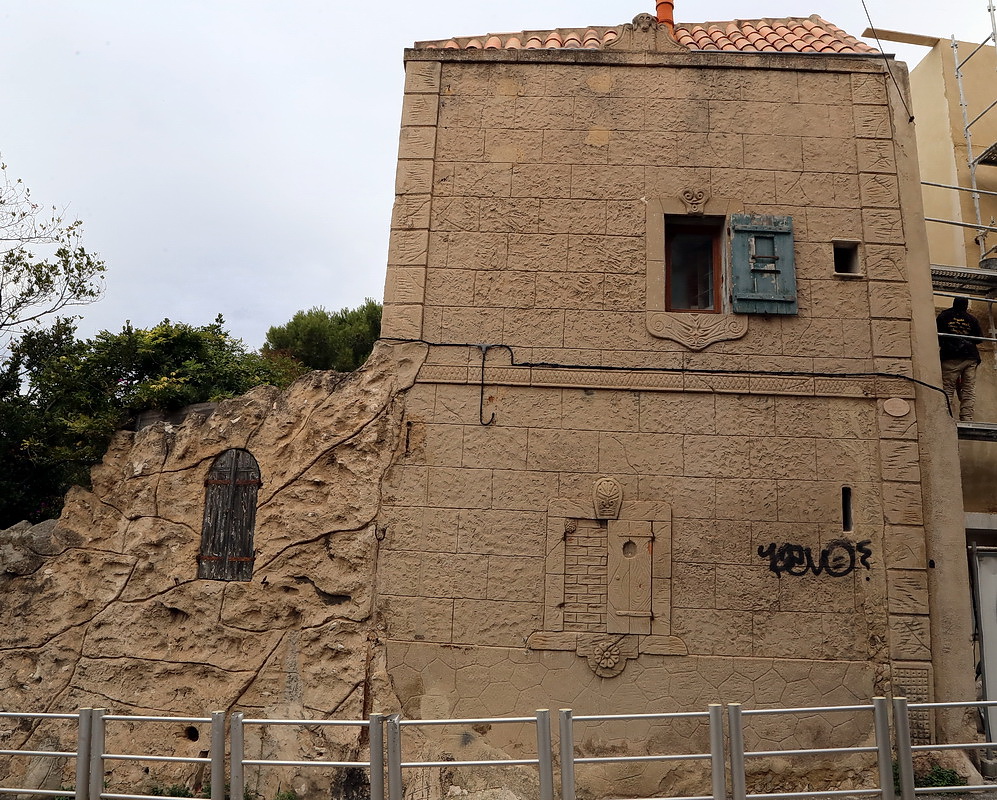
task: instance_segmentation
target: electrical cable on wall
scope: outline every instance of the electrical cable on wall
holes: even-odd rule
[[[682,367],[617,366],[547,362],[517,361],[513,347],[507,344],[455,343],[433,342],[423,339],[412,339],[385,337],[382,341],[402,343],[418,343],[433,347],[473,348],[481,352],[479,412],[479,423],[483,426],[492,425],[495,417],[494,412],[486,423],[484,419],[485,362],[489,351],[495,349],[504,349],[509,353],[510,365],[517,367],[628,372],[685,373],[692,372],[716,375],[738,375],[768,377],[858,378],[878,377],[903,380],[939,392],[945,399],[948,412],[952,417],[951,403],[943,388],[906,375],[881,372],[866,372],[844,373],[792,371],[771,371],[740,369],[724,369],[712,368],[690,369]]]
[[[909,117],[908,122],[913,123],[915,118],[913,113],[907,104],[902,90],[894,74],[890,65],[890,59],[887,57],[875,26],[872,21],[870,13],[866,4],[865,0],[860,0],[871,30],[884,61],[887,71],[896,87],[901,101]]]

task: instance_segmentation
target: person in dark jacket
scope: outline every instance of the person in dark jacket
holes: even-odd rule
[[[962,296],[953,299],[952,307],[941,312],[936,319],[937,329],[940,334],[951,334],[938,336],[942,371],[943,388],[949,399],[950,407],[954,410],[957,397],[959,402],[959,421],[973,421],[975,407],[975,385],[977,365],[982,361],[974,339],[965,337],[982,337],[980,322],[968,310],[968,300]]]

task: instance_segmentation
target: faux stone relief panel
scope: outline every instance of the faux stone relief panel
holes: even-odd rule
[[[671,635],[671,507],[664,503],[627,501],[621,487],[615,479],[602,478],[594,483],[592,496],[583,500],[559,499],[549,501],[544,630],[532,633],[527,645],[534,650],[574,650],[601,677],[613,677],[623,672],[628,660],[641,654],[683,655],[689,652],[682,640]]]

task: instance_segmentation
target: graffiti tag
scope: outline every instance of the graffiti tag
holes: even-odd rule
[[[774,541],[766,546],[759,546],[757,550],[759,557],[768,559],[770,571],[781,577],[783,573],[795,576],[802,576],[809,572],[817,575],[826,574],[831,577],[844,577],[853,572],[858,565],[871,570],[869,559],[872,555],[871,540],[864,540],[854,543],[846,539],[839,539],[830,542],[821,550],[816,561],[811,548],[789,543],[776,544]]]

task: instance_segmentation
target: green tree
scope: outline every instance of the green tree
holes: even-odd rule
[[[305,370],[295,360],[248,351],[240,340],[230,337],[221,318],[202,328],[167,320],[147,330],[126,325],[120,333],[102,332],[90,340],[76,340],[74,321],[60,318],[51,327],[26,330],[13,344],[0,372],[0,458],[6,467],[0,474],[0,529],[24,519],[34,522],[58,515],[65,492],[73,485],[88,485],[90,467],[102,458],[114,431],[127,425],[137,413],[149,409],[174,410],[189,404],[237,396],[260,384],[285,386]]]
[[[382,305],[368,298],[364,304],[354,309],[345,308],[332,313],[321,307],[314,307],[307,311],[298,311],[286,325],[271,327],[267,332],[263,353],[283,353],[292,357],[311,369],[335,370],[345,372],[353,371],[365,362],[380,334]]]
[[[82,221],[69,221],[54,207],[44,208],[33,201],[30,191],[20,179],[10,179],[5,164],[0,163],[0,340],[6,340],[15,332],[45,316],[58,313],[68,307],[94,302],[102,295],[105,263],[82,246]]]

